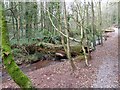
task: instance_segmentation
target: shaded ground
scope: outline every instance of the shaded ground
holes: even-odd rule
[[[118,45],[118,36],[116,32],[108,33],[109,37],[110,36],[107,41],[104,42],[104,46],[97,46],[96,51],[92,52],[92,60],[89,61],[90,66],[89,67],[85,67],[84,61],[79,62],[81,63],[76,63],[77,69],[74,73],[71,70],[70,63],[67,61],[54,64],[52,64],[46,67],[35,70],[30,72],[26,72],[26,73],[30,78],[35,86],[38,88],[83,88],[98,87],[96,88],[105,87],[119,87],[117,86],[118,82]],[[6,81],[8,82],[3,82],[2,86],[4,87],[2,88],[12,88],[19,87],[11,80]]]
[[[59,61],[47,60],[43,60],[45,61],[39,61],[35,63],[31,64],[23,64],[19,66],[21,70],[25,73],[33,71],[38,69],[43,68],[47,66],[59,63]],[[0,73],[2,76],[2,82],[4,83],[8,81],[9,80],[11,80],[11,78],[3,68],[2,70],[2,74]]]

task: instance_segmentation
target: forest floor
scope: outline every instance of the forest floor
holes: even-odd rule
[[[54,64],[49,65],[45,67],[32,71],[32,70],[25,73],[29,76],[29,77],[34,85],[35,86],[38,88],[117,88],[118,86],[118,34],[118,30],[114,31],[116,32],[111,32],[106,34],[109,35],[107,41],[104,41],[104,45],[103,46],[99,45],[97,46],[95,51],[93,52],[92,53],[92,60],[89,61],[89,67],[86,67],[84,61],[82,61],[75,63],[77,68],[77,70],[73,73],[71,69],[70,63],[67,61],[61,62],[57,62]],[[6,81],[3,80],[2,87],[3,88],[14,88],[18,87],[14,82],[14,81],[10,79]]]

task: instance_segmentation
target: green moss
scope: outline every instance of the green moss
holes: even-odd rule
[[[81,51],[82,50],[81,45],[76,45],[71,47],[71,51],[74,51],[78,53],[79,55]]]
[[[30,80],[19,68],[15,62],[13,58],[13,56],[11,52],[10,44],[9,40],[7,27],[5,19],[4,10],[2,13],[2,55],[3,63],[5,67],[5,69],[6,69],[8,73],[16,83],[17,84],[22,88],[31,88],[32,86],[32,84]]]

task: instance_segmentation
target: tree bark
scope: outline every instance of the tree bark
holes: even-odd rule
[[[102,36],[103,38],[102,33],[102,29],[101,31],[102,23],[102,19],[101,6],[101,2],[99,0],[99,26],[100,34],[101,44],[103,47],[103,39]]]
[[[43,12],[44,7],[43,3],[44,5],[44,2],[41,2],[41,29],[42,31],[44,27],[43,23],[44,25],[44,17],[43,19],[44,15],[43,17],[44,14],[44,10]]]
[[[95,49],[96,44],[95,35],[95,27],[94,20],[95,22],[94,17],[95,19],[94,12],[94,5],[93,0],[91,0],[91,4],[92,16],[92,23],[91,27],[93,36],[93,48],[95,51],[96,47]]]
[[[70,48],[70,44],[69,35],[69,31],[67,19],[66,7],[65,0],[64,2],[64,15],[65,23],[65,27],[67,38],[67,56],[70,61],[73,71],[76,70],[76,67],[71,57]]]
[[[33,86],[30,80],[20,69],[15,62],[13,58],[13,56],[11,52],[10,44],[9,39],[7,27],[5,19],[4,11],[2,9],[2,58],[4,66],[4,67],[7,71],[8,73],[12,78],[15,82],[17,84],[22,88],[31,88],[32,90]]]
[[[60,12],[61,8],[60,7],[60,2],[58,5],[58,22],[59,30],[62,32],[61,20],[61,16]],[[61,42],[64,48],[65,52],[67,51],[66,48],[65,44],[64,37],[65,36],[61,35]]]

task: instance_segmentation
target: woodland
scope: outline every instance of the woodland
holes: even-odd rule
[[[116,88],[118,83],[118,71],[117,67],[118,63],[117,59],[118,51],[118,46],[117,48],[118,43],[117,38],[118,40],[118,31],[120,26],[118,24],[120,21],[120,16],[118,10],[119,6],[119,2],[111,2],[108,0],[74,0],[70,1],[64,0],[47,1],[33,0],[27,1],[25,0],[21,1],[17,0],[15,1],[7,0],[3,0],[0,4],[0,47],[1,53],[0,51],[1,56],[0,61],[1,65],[0,67],[1,73],[1,77],[0,81],[3,83],[0,86],[2,88],[22,88],[23,90],[28,88],[31,90],[35,90],[38,88],[92,88],[96,87],[98,88],[104,86],[104,88],[109,87]],[[105,86],[100,82],[99,77],[103,78],[103,84],[108,84]],[[114,78],[107,80],[106,76],[110,76]],[[97,80],[94,85],[93,83],[96,77],[98,81]],[[113,81],[117,82],[114,84],[111,82]],[[107,67],[109,69],[104,69]],[[78,84],[74,83],[78,82]]]

